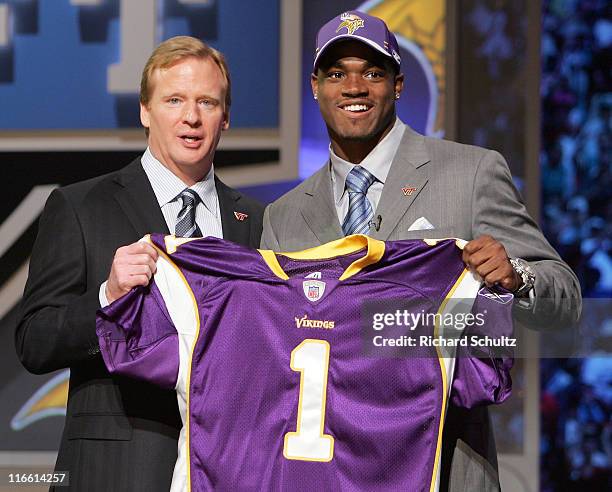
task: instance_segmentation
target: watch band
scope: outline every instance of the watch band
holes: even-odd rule
[[[521,287],[513,293],[518,297],[525,294],[530,291],[534,287],[535,281],[535,273],[530,265],[524,260],[520,258],[510,258],[509,260],[515,272],[521,277],[522,283]]]

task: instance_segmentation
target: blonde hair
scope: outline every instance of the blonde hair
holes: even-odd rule
[[[151,80],[152,75],[156,69],[162,69],[167,68],[186,58],[193,57],[203,59],[210,58],[219,68],[226,82],[226,89],[224,105],[224,111],[227,114],[231,105],[231,81],[228,67],[225,58],[220,52],[204,43],[198,39],[188,36],[177,36],[169,39],[158,45],[149,58],[143,70],[140,87],[140,102],[147,108],[152,93]]]

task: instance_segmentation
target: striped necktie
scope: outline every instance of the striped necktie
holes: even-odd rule
[[[376,179],[375,177],[360,165],[355,165],[347,176],[345,186],[349,194],[349,208],[344,220],[342,227],[343,231],[346,236],[353,234],[365,234],[369,232],[371,222],[373,215],[373,211],[372,206],[366,195],[369,188]]]
[[[180,237],[202,237],[201,231],[195,221],[196,211],[197,204],[200,202],[200,197],[196,192],[188,188],[186,188],[181,192],[180,197],[182,201],[182,207],[178,214],[175,229],[175,236]]]

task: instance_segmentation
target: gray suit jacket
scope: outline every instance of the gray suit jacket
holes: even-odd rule
[[[507,164],[500,154],[490,150],[422,136],[407,127],[393,162],[374,216],[381,218],[379,230],[372,229],[369,234],[379,240],[456,237],[468,240],[487,234],[501,241],[510,257],[519,257],[529,261],[536,273],[534,312],[538,310],[540,300],[547,299],[546,310],[553,308],[562,316],[577,317],[579,308],[567,314],[563,300],[569,298],[580,299],[580,290],[577,278],[545,239],[533,219],[529,216],[513,183]],[[343,235],[334,204],[329,162],[308,179],[267,207],[264,216],[264,226],[261,247],[278,251],[294,251],[316,246],[339,238]],[[460,491],[499,490],[495,447],[487,411],[484,407],[468,411],[456,408],[449,409],[445,429],[442,462],[441,490]],[[410,227],[419,217],[425,217],[436,229],[409,231]]]

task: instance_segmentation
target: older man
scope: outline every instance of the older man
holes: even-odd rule
[[[155,270],[156,251],[149,245],[135,242],[148,232],[174,233],[181,236],[217,236],[255,247],[260,243],[262,206],[228,187],[214,176],[213,160],[222,131],[228,128],[231,101],[229,72],[222,54],[191,37],[175,37],[160,44],[150,57],[143,71],[140,96],[141,120],[148,137],[148,147],[143,155],[120,171],[53,191],[41,218],[16,334],[17,352],[26,369],[38,374],[64,368],[72,370],[65,427],[55,470],[70,472],[70,485],[76,490],[166,491],[170,488],[180,426],[176,394],[137,381],[109,376],[101,358],[94,326],[97,308],[121,297],[135,286],[147,284]]]
[[[395,101],[401,97],[404,83],[397,41],[382,20],[357,11],[344,13],[325,24],[319,31],[311,79],[313,96],[318,102],[330,139],[330,159],[318,172],[268,207],[264,216],[263,248],[286,251],[313,247],[349,234],[364,233],[383,240],[455,237],[470,240],[464,249],[463,260],[483,278],[487,285],[499,284],[531,303],[532,309],[558,307],[561,311],[564,298],[580,299],[578,282],[574,274],[551,247],[527,213],[513,184],[507,165],[502,156],[493,151],[419,135],[396,117]],[[442,455],[441,490],[495,490],[499,488],[495,447],[485,406],[467,411],[451,407],[447,417]],[[575,317],[578,309],[566,315]]]

